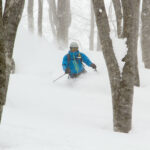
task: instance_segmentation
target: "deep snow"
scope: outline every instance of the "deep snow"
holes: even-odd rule
[[[101,52],[92,52],[86,51],[87,45],[83,44],[88,41],[87,32],[89,29],[89,25],[85,28],[84,33],[78,38],[78,34],[88,21],[85,17],[87,16],[87,11],[79,21],[84,20],[82,25],[80,24],[73,24],[70,36],[75,35],[74,39],[78,39],[81,41],[80,48],[98,67],[98,73],[86,66],[88,73],[74,80],[70,79],[68,80],[67,75],[54,83],[52,81],[64,73],[61,66],[63,56],[68,52],[57,49],[51,37],[46,22],[44,25],[44,37],[50,36],[48,40],[29,34],[26,30],[26,14],[24,14],[18,32],[14,52],[14,56],[16,63],[16,73],[11,76],[8,92],[6,105],[4,107],[2,122],[0,126],[0,150],[81,150],[150,150],[149,137],[150,139],[150,103],[149,99],[150,95],[150,71],[145,69],[139,56],[139,67],[141,82],[141,88],[135,88],[133,111],[133,127],[131,132],[127,134],[113,132],[112,111],[112,106],[111,95],[107,70],[103,56]],[[77,17],[79,10],[83,12],[88,10],[82,9],[90,3],[79,5],[79,1],[72,1],[74,4],[72,9],[74,17]],[[117,48],[117,44],[113,43],[115,48]],[[77,26],[76,30],[73,26]],[[88,0],[82,0],[85,2]]]
[[[31,150],[35,149],[42,150],[97,150],[101,149],[108,150],[142,150],[140,149],[149,150],[150,148],[149,140],[150,136],[150,122],[149,111],[150,103],[149,99],[150,79],[149,81],[150,71],[144,69],[142,63],[140,63],[141,87],[135,89],[133,113],[133,129],[129,134],[115,133],[112,128],[112,107],[109,83],[106,66],[101,52],[84,52],[89,56],[91,60],[97,64],[98,68],[98,72],[96,72],[87,66],[88,73],[79,77],[78,79],[72,80],[73,79],[68,80],[66,76],[54,83],[52,81],[63,73],[61,65],[62,57],[68,52],[66,51],[57,50],[54,44],[50,43],[45,40],[21,31],[20,31],[17,37],[15,48],[14,57],[16,61],[16,74],[12,75],[11,76],[6,104],[4,108],[2,123],[0,129],[0,150],[22,150],[26,149]]]

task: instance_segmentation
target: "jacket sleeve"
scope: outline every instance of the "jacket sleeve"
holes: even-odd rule
[[[91,66],[92,62],[90,60],[84,53],[80,53],[83,61],[86,65]]]
[[[62,65],[64,72],[66,70],[68,66],[68,62],[67,55],[65,55],[63,59]]]

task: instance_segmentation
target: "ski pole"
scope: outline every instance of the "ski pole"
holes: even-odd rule
[[[67,74],[65,72],[64,74],[58,77],[57,79],[53,80],[53,83],[60,79],[61,78]]]
[[[96,67],[94,71],[98,73],[99,71],[97,69]]]

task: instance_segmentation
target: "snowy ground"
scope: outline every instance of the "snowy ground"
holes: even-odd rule
[[[139,63],[141,82],[141,88],[135,88],[133,111],[133,128],[131,132],[127,134],[113,132],[111,95],[106,67],[103,56],[101,52],[92,52],[84,51],[89,57],[98,67],[98,72],[93,71],[91,68],[86,67],[88,73],[75,80],[68,80],[66,76],[54,83],[52,81],[63,74],[61,63],[63,56],[68,52],[57,50],[50,37],[49,42],[44,39],[39,38],[26,32],[25,27],[26,26],[25,19],[23,19],[19,29],[15,46],[14,56],[16,63],[16,73],[11,76],[6,104],[4,108],[2,122],[0,126],[0,150],[150,150],[149,137],[150,139],[150,103],[149,99],[150,95],[150,71],[143,68],[143,64],[141,62],[141,57]],[[81,42],[87,42],[86,34],[83,34]],[[74,4],[75,12],[79,10]],[[78,5],[76,6],[84,7],[84,5]],[[45,29],[47,29],[47,25],[45,23]],[[82,28],[81,24],[78,25]]]
[[[135,89],[133,116],[133,129],[129,134],[115,133],[112,129],[112,107],[108,77],[106,68],[102,54],[99,52],[85,52],[98,66],[98,72],[93,71],[91,68],[86,67],[88,73],[75,80],[68,80],[66,76],[54,83],[52,81],[63,73],[61,66],[61,62],[62,58],[67,51],[63,51],[57,50],[53,44],[30,34],[20,31],[17,37],[14,56],[17,64],[17,68],[16,74],[10,76],[11,78],[8,93],[7,102],[4,108],[2,123],[0,127],[0,150],[50,150],[97,150],[101,149],[106,150],[149,150],[150,148],[149,140],[150,136],[150,100],[149,102],[150,79],[149,81],[150,71],[143,69],[143,66],[140,62],[141,87]]]

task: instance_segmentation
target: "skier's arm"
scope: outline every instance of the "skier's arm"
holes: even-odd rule
[[[92,63],[88,57],[84,54],[82,53],[80,53],[82,58],[83,62],[90,67]]]
[[[63,59],[62,65],[64,72],[66,70],[68,66],[68,62],[67,55],[65,55]]]

